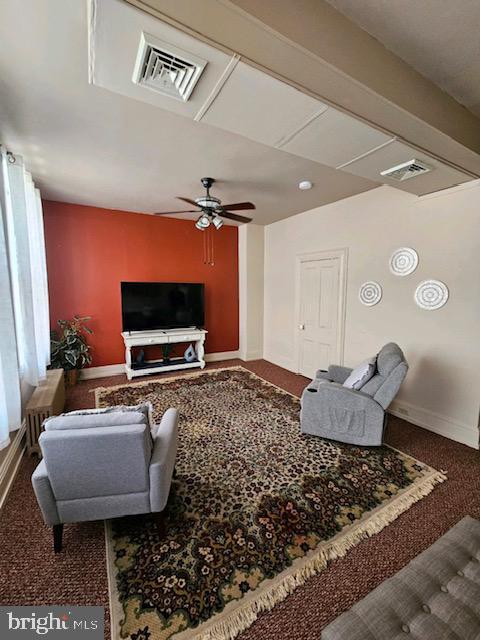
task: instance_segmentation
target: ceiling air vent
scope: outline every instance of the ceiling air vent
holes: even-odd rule
[[[186,102],[188,100],[207,63],[208,62],[191,53],[185,51],[142,32],[132,81],[164,95]]]
[[[433,168],[422,161],[414,159],[400,164],[381,172],[381,175],[398,181],[403,181],[425,173],[430,172]]]

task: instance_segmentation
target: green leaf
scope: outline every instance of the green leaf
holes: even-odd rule
[[[65,354],[65,358],[68,364],[69,364],[73,367],[75,367],[77,359],[77,358],[74,352],[70,351],[66,351]]]

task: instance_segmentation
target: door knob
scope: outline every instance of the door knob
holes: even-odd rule
[[[305,326],[304,324],[300,324],[299,327],[299,329],[303,331],[304,329],[305,331]]]

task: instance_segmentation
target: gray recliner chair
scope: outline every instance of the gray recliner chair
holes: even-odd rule
[[[301,432],[352,444],[368,446],[378,446],[382,444],[387,408],[395,397],[408,371],[408,366],[403,353],[397,344],[389,343],[382,348],[377,357],[376,374],[359,390],[347,388],[342,385],[353,370],[349,368],[331,364],[328,371],[318,370],[315,378],[303,392],[301,400]]]
[[[39,440],[43,458],[33,474],[32,483],[45,523],[53,527],[54,547],[55,553],[62,549],[63,524],[76,522],[115,518],[128,515],[162,512],[167,502],[174,470],[178,438],[178,411],[172,408],[166,411],[159,425],[151,429],[146,413],[131,407],[123,411],[112,408],[103,413],[89,412],[68,414],[48,419],[44,425],[45,429]]]

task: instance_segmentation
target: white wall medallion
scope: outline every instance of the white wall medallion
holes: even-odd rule
[[[435,310],[440,308],[447,303],[449,295],[449,291],[447,287],[443,282],[436,280],[427,280],[420,283],[417,288],[414,295],[417,305],[421,308],[427,310]]]
[[[364,283],[360,286],[359,293],[359,298],[362,303],[367,306],[372,306],[377,304],[381,300],[382,296],[382,288],[379,283],[373,281],[369,281]]]
[[[398,276],[405,276],[411,274],[417,267],[419,258],[417,253],[413,248],[403,247],[394,251],[390,258],[389,264],[391,273]]]

